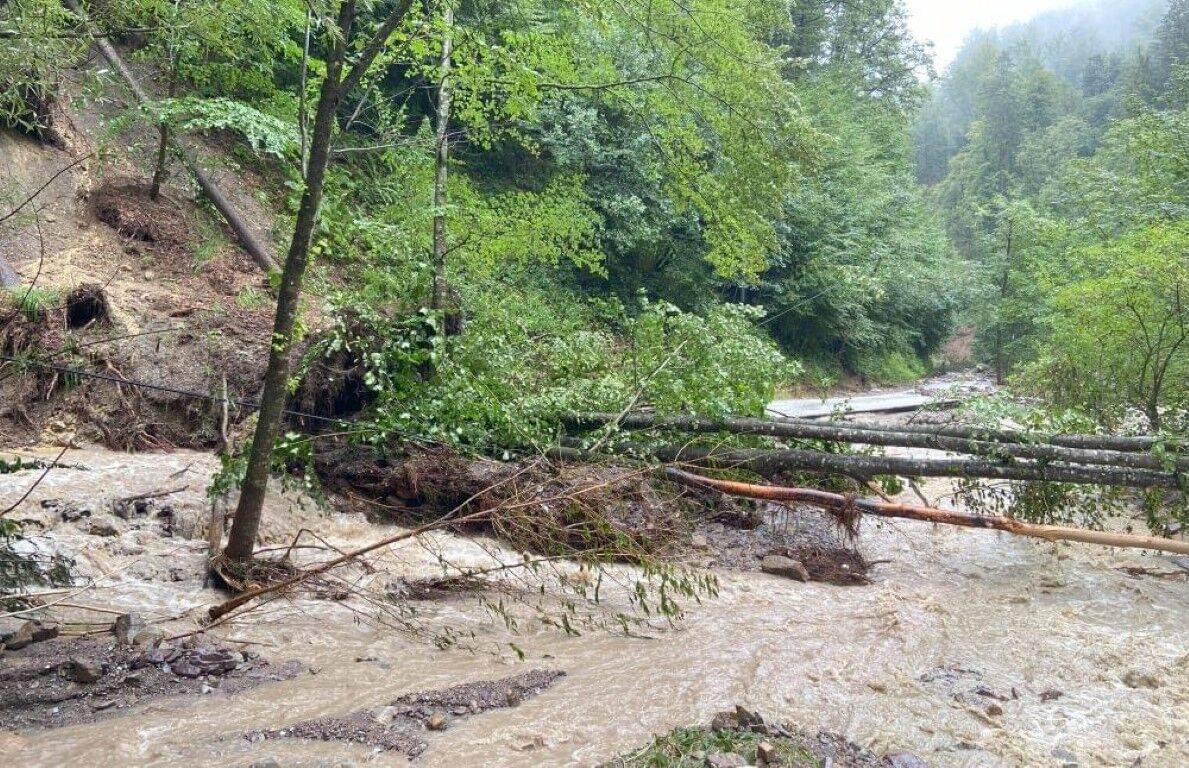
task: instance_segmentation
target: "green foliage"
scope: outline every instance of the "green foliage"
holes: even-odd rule
[[[36,134],[49,127],[46,107],[56,95],[62,66],[84,52],[86,47],[85,38],[74,34],[73,17],[63,4],[54,0],[11,0],[0,5],[0,91],[0,127],[9,127]]]
[[[444,348],[441,336],[408,339],[402,330],[408,321],[372,317],[366,336],[394,340],[382,350],[368,350],[368,382],[376,382],[377,441],[395,432],[424,435],[481,450],[548,443],[561,415],[570,411],[622,409],[633,402],[667,412],[760,413],[773,394],[773,382],[794,374],[797,370],[750,326],[747,308],[728,305],[716,307],[702,316],[682,312],[669,304],[646,302],[629,312],[617,302],[590,304],[573,295],[552,296],[539,287],[462,285],[463,306],[468,316],[469,330]],[[423,379],[428,364],[435,367],[432,377]]]
[[[291,158],[299,146],[297,132],[293,126],[271,115],[266,114],[246,104],[229,98],[217,97],[211,98],[183,97],[158,101],[158,108],[162,119],[174,122],[179,129],[189,132],[203,132],[213,130],[229,130],[241,134],[248,142],[254,151],[280,158]]]
[[[791,768],[816,768],[821,764],[798,738],[780,738],[743,730],[715,730],[704,728],[678,728],[666,734],[658,737],[650,745],[606,765],[621,768],[692,768],[705,765],[707,756],[718,753],[736,753],[752,764],[757,762],[757,749],[761,742],[767,742],[775,749],[777,764]]]
[[[1057,289],[1048,300],[1047,335],[1036,361],[1023,375],[1057,402],[1072,404],[1090,410],[1106,420],[1117,421],[1129,407],[1143,411],[1152,427],[1160,429],[1163,412],[1189,406],[1189,221],[1176,225],[1151,227],[1081,253],[1081,276]]]

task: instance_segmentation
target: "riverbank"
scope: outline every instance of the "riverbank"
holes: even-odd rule
[[[229,695],[216,691],[185,699],[150,702],[97,723],[3,734],[4,751],[23,765],[244,765],[272,759],[286,766],[345,760],[359,765],[402,765],[405,758],[354,744],[283,738],[252,742],[245,734],[384,706],[404,695],[548,667],[567,675],[519,706],[488,711],[428,735],[420,765],[592,765],[629,752],[674,727],[708,722],[713,713],[737,703],[810,732],[833,731],[875,752],[912,752],[936,766],[1113,765],[1178,766],[1189,756],[1185,723],[1189,721],[1189,634],[1185,582],[1168,558],[1014,539],[986,532],[864,520],[858,550],[876,565],[866,586],[835,586],[717,568],[718,596],[684,603],[685,616],[676,623],[653,621],[630,635],[592,628],[574,637],[528,616],[513,632],[473,594],[449,593],[430,600],[402,600],[405,630],[361,620],[372,607],[358,596],[302,595],[270,603],[238,624],[208,632],[221,642],[242,643],[277,662],[296,661],[305,671],[292,679]],[[191,631],[197,614],[223,596],[202,584],[204,488],[215,468],[214,458],[202,453],[124,454],[89,448],[67,456],[85,470],[54,470],[14,515],[29,522],[30,542],[73,560],[78,577],[98,583],[71,601],[161,619],[168,632]],[[437,532],[419,542],[406,541],[370,560],[358,583],[379,585],[441,573],[441,556],[462,564],[488,564],[501,547],[491,540]],[[300,528],[311,528],[336,548],[351,548],[399,529],[315,505],[300,495],[269,494],[265,546],[286,546]],[[111,497],[187,485],[168,499],[174,523],[168,536],[158,520],[126,521],[108,512]],[[0,475],[0,499],[13,501],[38,473],[35,469]],[[91,508],[90,518],[68,522],[45,499]],[[433,643],[448,629],[464,648],[442,650]],[[73,620],[105,618],[84,609],[62,609]],[[111,522],[115,536],[92,533],[96,522]],[[798,512],[784,521],[794,530],[808,519]],[[945,492],[940,485],[924,489],[933,498]]]

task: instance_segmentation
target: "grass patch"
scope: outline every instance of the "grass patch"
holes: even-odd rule
[[[773,747],[777,759],[766,763],[771,766],[783,766],[787,768],[819,768],[823,764],[797,739],[776,737],[744,730],[718,730],[707,728],[679,728],[657,738],[646,748],[608,762],[603,768],[705,768],[709,757],[716,754],[733,753],[743,758],[749,766],[759,763],[757,751],[760,744],[766,742]]]

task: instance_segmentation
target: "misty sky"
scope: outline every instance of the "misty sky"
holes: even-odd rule
[[[989,28],[1026,20],[1045,10],[1075,5],[1077,0],[973,0],[906,0],[912,30],[919,39],[934,42],[935,62],[939,74],[949,64],[967,33],[978,27]]]

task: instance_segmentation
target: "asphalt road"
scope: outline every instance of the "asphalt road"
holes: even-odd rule
[[[785,399],[773,401],[767,408],[769,415],[799,418],[817,418],[829,416],[835,413],[886,413],[916,410],[925,406],[951,401],[951,398],[920,394],[913,389],[875,394],[846,397]]]

